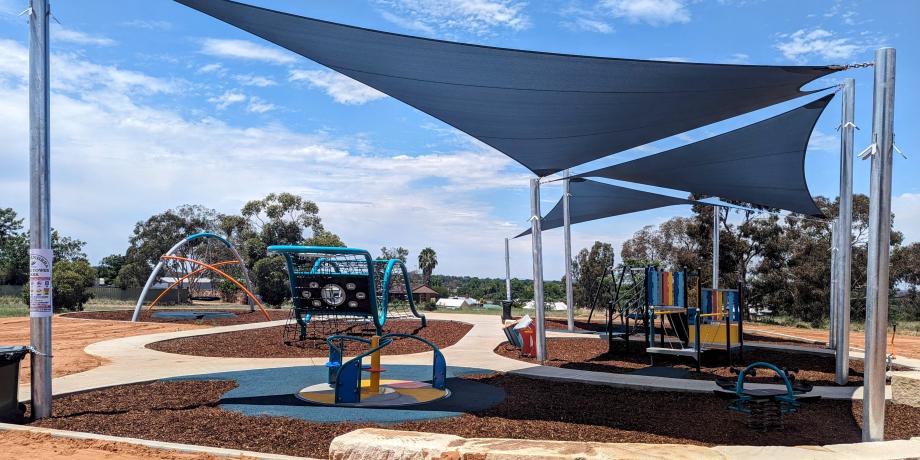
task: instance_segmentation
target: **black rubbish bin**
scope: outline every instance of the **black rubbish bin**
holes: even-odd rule
[[[509,300],[501,300],[502,310],[502,320],[508,320],[512,319],[512,309],[513,301]]]
[[[9,423],[21,423],[25,407],[19,403],[18,395],[20,364],[21,361],[29,352],[31,348],[23,346],[0,346],[0,422]]]

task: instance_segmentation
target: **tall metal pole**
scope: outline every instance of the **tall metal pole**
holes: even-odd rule
[[[864,384],[862,441],[881,441],[884,437],[886,358],[890,248],[892,162],[895,79],[895,50],[889,47],[876,50],[873,104],[873,123],[872,140],[875,150],[871,158],[869,226],[867,275],[865,339],[866,343]]]
[[[837,293],[835,297],[837,303],[836,316],[837,331],[836,336],[836,363],[835,380],[837,384],[844,385],[848,382],[849,370],[850,293],[851,289],[852,225],[853,152],[855,125],[855,80],[847,77],[843,84],[842,114],[841,121],[841,148],[839,208],[837,224],[836,282]]]
[[[836,338],[838,327],[838,311],[840,308],[838,296],[839,292],[838,287],[839,282],[838,277],[839,251],[838,243],[839,225],[839,220],[836,219],[831,222],[831,243],[830,266],[830,293],[829,297],[830,303],[828,327],[828,338],[827,347],[836,351]]]
[[[720,241],[719,243],[720,232],[719,228],[720,222],[720,206],[713,206],[713,218],[712,241],[712,289],[715,290],[719,288],[719,249]]]
[[[569,332],[574,332],[574,301],[572,271],[572,252],[570,210],[569,204],[570,190],[570,172],[568,168],[564,171],[563,192],[564,235],[565,257],[565,268],[567,319],[567,328]]]
[[[544,287],[543,278],[542,245],[541,213],[540,206],[540,178],[530,180],[531,202],[531,218],[532,246],[534,297],[536,316],[536,359],[542,363],[546,358],[546,348],[544,314]]]
[[[30,221],[29,229],[30,239],[30,333],[33,350],[32,359],[31,390],[32,410],[35,418],[45,418],[51,416],[51,384],[52,370],[51,361],[52,349],[51,345],[52,297],[51,275],[53,262],[50,233],[50,75],[49,42],[49,25],[50,9],[48,0],[31,0],[30,27]]]
[[[506,277],[505,281],[506,295],[506,300],[510,302],[512,299],[512,290],[510,268],[510,262],[509,239],[507,238],[504,239],[505,257],[505,273]]]

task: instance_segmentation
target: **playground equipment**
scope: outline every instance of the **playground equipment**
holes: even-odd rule
[[[716,381],[721,390],[714,390],[715,394],[724,399],[733,400],[727,409],[748,415],[748,427],[759,431],[781,430],[784,426],[784,415],[797,411],[803,402],[816,401],[820,396],[804,396],[813,389],[812,385],[805,382],[796,381],[794,373],[798,370],[781,368],[767,362],[755,362],[739,372],[733,368],[733,372],[738,374],[737,379],[721,378]],[[784,385],[783,389],[760,388],[756,389],[745,388],[745,376],[756,376],[756,369],[767,369],[774,372],[777,380],[781,381]]]
[[[287,344],[312,338],[325,338],[371,322],[377,336],[382,335],[384,324],[388,318],[419,318],[423,328],[428,324],[426,318],[416,310],[407,270],[399,259],[374,260],[367,250],[354,248],[307,246],[269,246],[268,251],[284,255],[290,282],[293,305],[289,321],[285,328],[284,339]],[[403,282],[405,289],[398,293],[391,291],[391,284]],[[404,301],[391,299],[397,295],[406,297]]]
[[[603,275],[612,277],[610,285],[612,300],[607,308],[606,331],[609,352],[613,353],[616,343],[622,343],[628,353],[631,338],[644,335],[645,351],[652,356],[653,365],[655,355],[668,355],[689,357],[695,360],[698,372],[703,352],[724,347],[730,363],[735,352],[743,359],[743,323],[741,314],[743,307],[743,291],[738,289],[709,289],[700,287],[699,275],[682,271],[664,271],[651,266],[643,267],[622,266],[617,277],[613,266],[609,266]],[[689,278],[695,278],[694,284],[687,283]],[[695,306],[690,304],[690,300],[696,298]],[[603,285],[603,277],[597,286]],[[695,292],[697,296],[691,296],[689,292]],[[615,331],[617,319],[619,324]]]
[[[359,337],[339,335],[328,337],[329,354],[327,383],[312,385],[301,390],[296,396],[305,401],[326,405],[336,405],[358,407],[392,407],[426,403],[448,397],[451,393],[446,387],[446,361],[438,347],[431,342],[420,337],[408,334],[391,333],[380,336],[375,335],[369,339]],[[419,341],[429,346],[433,350],[432,378],[430,383],[411,380],[382,380],[379,375],[386,370],[380,367],[380,354],[383,349],[395,342],[395,339],[407,339]],[[355,342],[367,345],[369,349],[351,359],[343,361],[346,342]],[[366,357],[370,357],[371,362],[369,366],[365,367],[362,360]],[[361,379],[361,371],[370,373],[370,379]]]
[[[267,320],[270,318],[258,298],[253,292],[251,281],[244,262],[234,246],[224,238],[208,231],[191,235],[178,242],[162,256],[148,278],[135,306],[132,321],[137,321],[149,290],[156,280],[160,279],[160,272],[165,271],[174,275],[175,280],[154,299],[147,308],[149,312],[170,290],[187,285],[191,293],[197,291],[196,286],[203,275],[207,273],[221,277],[232,283],[247,295],[247,302],[252,312],[257,305]],[[220,267],[229,265],[238,266],[243,283]]]

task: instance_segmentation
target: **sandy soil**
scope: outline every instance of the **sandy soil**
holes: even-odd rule
[[[88,370],[99,366],[107,362],[102,358],[90,355],[82,350],[91,343],[123,337],[176,331],[199,328],[204,326],[185,324],[132,323],[121,321],[107,321],[74,319],[57,316],[52,320],[53,348],[53,376],[58,377]],[[1,318],[0,323],[0,345],[29,345],[29,318]],[[19,383],[28,383],[30,378],[30,359],[23,359]]]
[[[175,451],[163,450],[123,443],[92,440],[80,440],[54,437],[46,434],[22,432],[1,432],[0,437],[0,449],[3,453],[3,458],[20,459],[44,459],[91,460],[106,459],[133,460],[151,459],[162,460],[207,460],[222,458],[210,455],[202,454],[182,453]]]
[[[828,331],[824,329],[809,329],[760,324],[745,324],[745,333],[750,332],[780,334],[811,340],[826,342],[828,338]],[[894,345],[891,344],[892,335],[889,330],[888,339],[888,352],[900,356],[920,359],[920,336],[899,334],[894,337]],[[865,335],[863,332],[850,332],[850,347],[854,350],[863,351]]]

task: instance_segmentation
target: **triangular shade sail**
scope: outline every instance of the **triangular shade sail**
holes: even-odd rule
[[[580,179],[573,179],[570,183],[569,194],[570,219],[572,224],[647,210],[676,205],[691,205],[699,202],[659,194],[641,191],[589,180]],[[550,212],[541,219],[541,230],[547,230],[562,227],[564,223],[563,203],[561,198]],[[532,231],[528,229],[514,238],[529,235]]]
[[[504,153],[542,177],[576,165],[803,95],[800,86],[841,68],[822,66],[760,66],[678,63],[576,56],[487,47],[414,37],[354,27],[284,13],[225,0],[175,0],[306,57],[402,101],[461,130]]]
[[[768,119],[710,138],[646,157],[580,174],[575,177],[603,177],[662,187],[776,208],[812,216],[824,216],[815,204],[806,182],[804,164],[807,146],[813,129],[822,112],[834,95],[830,94],[800,107]]]

